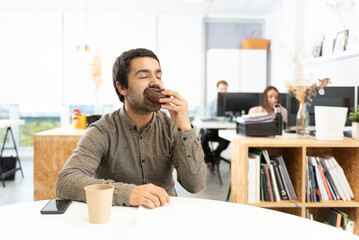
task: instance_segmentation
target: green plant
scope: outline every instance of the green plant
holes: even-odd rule
[[[359,105],[357,106],[356,107],[351,109],[352,111],[351,113],[350,111],[349,118],[352,122],[359,122]]]

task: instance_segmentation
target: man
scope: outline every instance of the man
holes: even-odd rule
[[[201,145],[190,123],[187,102],[179,93],[167,89],[163,91],[162,73],[158,58],[152,51],[145,49],[133,49],[123,53],[118,57],[113,66],[113,82],[115,90],[124,106],[115,112],[105,115],[99,120],[91,125],[81,139],[77,147],[58,176],[56,187],[56,193],[58,197],[80,201],[85,201],[85,194],[84,187],[91,184],[110,184],[114,186],[113,205],[134,206],[142,205],[153,208],[169,203],[169,196],[175,196],[173,174],[173,168],[177,170],[177,180],[188,192],[195,193],[201,190],[205,184],[205,167]],[[149,101],[146,95],[147,91],[154,91],[161,92],[162,97],[157,104]],[[170,118],[165,112],[159,111],[162,107],[170,112]]]
[[[205,153],[205,161],[211,163],[211,171],[213,171],[214,166],[217,162],[218,164],[218,159],[222,151],[224,151],[228,146],[230,142],[218,136],[218,130],[216,129],[208,129],[207,131],[203,132],[202,133],[202,146]],[[217,97],[211,101],[208,105],[206,111],[206,115],[207,115],[211,117],[221,119],[221,118],[217,117]],[[225,80],[221,80],[217,82],[217,93],[223,93],[227,92],[228,84]],[[219,143],[217,148],[214,151],[214,157],[208,145],[209,141],[215,141]],[[222,118],[222,120],[225,120],[225,118]]]
[[[211,117],[216,118],[217,116],[217,97],[213,99],[212,100],[207,106],[206,111],[206,115]],[[218,80],[216,87],[217,85],[216,91],[217,89],[217,93],[226,93],[228,88],[228,84],[225,80],[221,80],[219,82]]]

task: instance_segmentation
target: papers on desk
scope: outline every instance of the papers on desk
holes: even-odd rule
[[[259,117],[258,116],[252,117],[252,115],[244,115],[240,117],[239,118],[238,116],[236,121],[239,123],[248,124],[262,123],[266,123],[273,122],[274,120],[274,116],[270,116],[267,114],[264,115]]]
[[[204,122],[217,121],[217,119],[212,117],[201,117],[198,119]]]

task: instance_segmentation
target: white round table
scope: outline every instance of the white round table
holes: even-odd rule
[[[114,206],[112,210],[111,222],[104,224],[91,224],[88,220],[87,204],[80,202],[73,202],[63,215],[43,215],[39,212],[48,201],[39,201],[21,204],[8,205],[0,207],[0,235],[2,239],[60,239],[64,240],[71,239],[96,239],[100,240],[115,239],[195,239],[283,239],[359,239],[357,236],[324,224],[281,212],[239,204],[203,199],[172,197],[170,204],[154,209]]]

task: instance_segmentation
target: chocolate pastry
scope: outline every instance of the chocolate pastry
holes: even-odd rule
[[[159,101],[160,98],[168,98],[171,96],[163,95],[161,93],[164,89],[153,88],[149,88],[146,92],[145,95],[147,100],[152,103],[157,104],[162,104]]]

